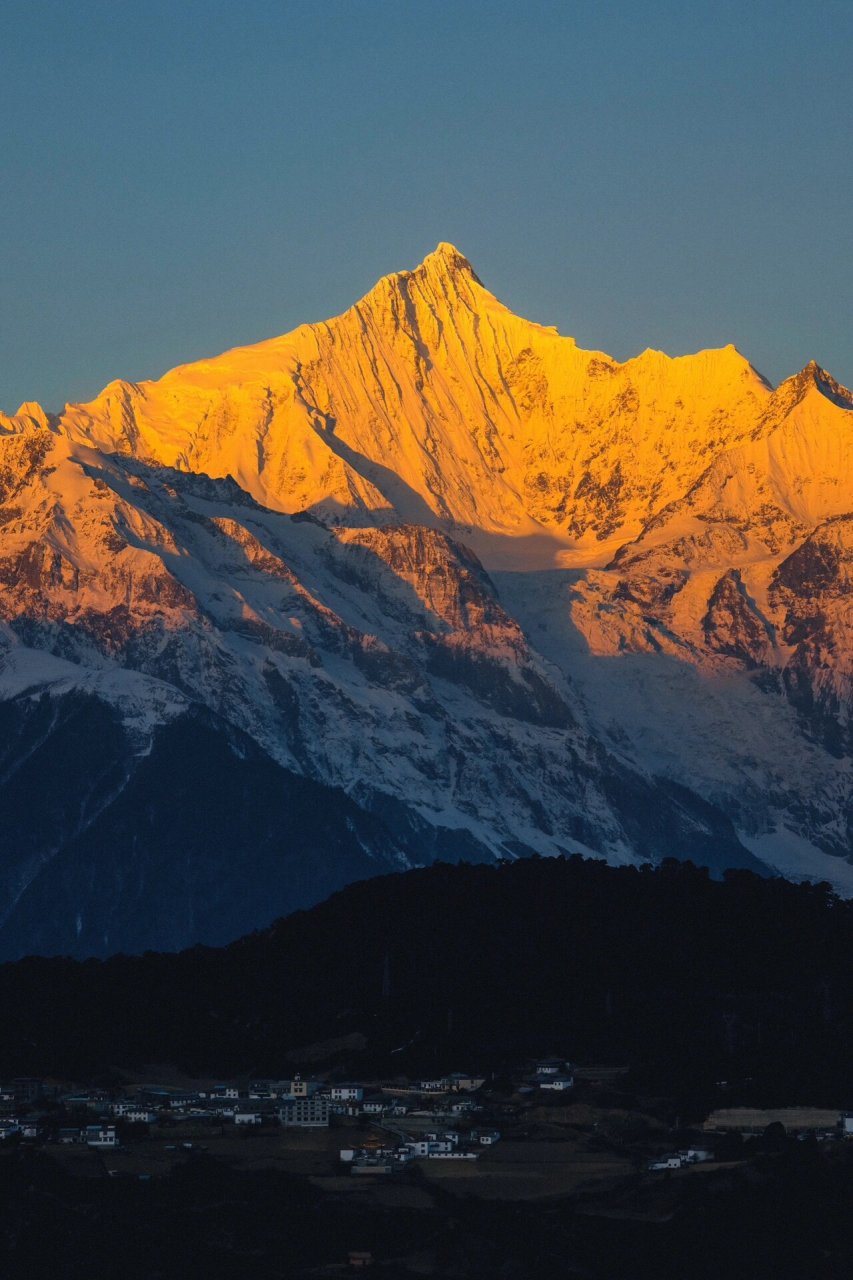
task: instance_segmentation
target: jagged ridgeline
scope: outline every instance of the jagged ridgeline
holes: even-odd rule
[[[853,397],[814,363],[774,390],[733,347],[673,359],[652,350],[622,364],[513,314],[485,289],[462,254],[444,243],[414,271],[390,275],[342,316],[139,383],[112,382],[96,400],[50,415],[33,403],[0,420],[0,815],[0,955],[61,951],[84,955],[228,940],[361,875],[434,861],[581,852],[628,864],[669,856],[825,879],[852,892],[850,739],[853,528]]]

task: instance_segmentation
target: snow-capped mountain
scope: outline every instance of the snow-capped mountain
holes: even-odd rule
[[[112,383],[95,401],[50,416],[33,403],[0,420],[0,711],[6,719],[0,789],[6,821],[0,887],[0,949],[92,952],[225,940],[358,875],[431,860],[577,851],[629,862],[677,856],[825,878],[853,893],[850,826],[852,397],[814,364],[774,391],[733,347],[675,359],[650,351],[622,364],[515,316],[487,292],[459,251],[442,244],[417,270],[389,276],[342,317],[173,371],[156,383]]]
[[[452,246],[443,243],[414,271],[389,275],[346,313],[326,323],[302,326],[289,335],[174,370],[156,383],[113,382],[89,405],[67,407],[59,422],[71,438],[184,470],[230,475],[264,506],[289,512],[310,511],[337,524],[449,522],[469,535],[491,565],[504,559],[551,564],[556,549],[589,546],[588,555],[599,559],[605,542],[617,546],[640,532],[646,520],[686,491],[720,450],[746,440],[771,400],[770,388],[733,347],[674,360],[651,350],[621,365],[601,353],[581,351],[572,339],[515,316],[483,287],[467,260]]]

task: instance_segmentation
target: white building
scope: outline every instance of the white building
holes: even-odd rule
[[[116,1131],[114,1126],[92,1125],[85,1128],[85,1143],[90,1147],[102,1149],[117,1147]]]
[[[556,1092],[562,1092],[570,1090],[574,1087],[574,1077],[570,1075],[558,1073],[550,1073],[548,1074],[543,1074],[539,1082],[538,1086],[540,1090],[548,1090]]]
[[[537,1061],[535,1065],[535,1071],[537,1076],[562,1074],[565,1070],[566,1064],[564,1060],[553,1058],[545,1058]]]
[[[658,1160],[650,1163],[648,1166],[649,1171],[673,1170],[680,1169],[684,1162],[680,1155],[676,1154],[675,1155],[665,1156]]]
[[[137,1123],[154,1124],[157,1119],[156,1113],[151,1109],[137,1107],[126,1111],[123,1118],[127,1121],[133,1123]]]
[[[292,1100],[283,1100],[278,1112],[280,1123],[285,1127],[298,1127],[302,1128],[321,1127],[329,1127],[330,1104],[327,1099],[313,1098],[297,1098]]]
[[[260,1126],[262,1123],[262,1114],[257,1111],[253,1111],[240,1109],[235,1111],[233,1118],[235,1125],[250,1126]]]
[[[447,1154],[453,1150],[453,1144],[445,1139],[439,1139],[432,1137],[425,1137],[405,1144],[416,1158],[428,1158],[433,1156]]]
[[[453,1101],[448,1108],[449,1113],[453,1115],[462,1115],[475,1112],[483,1109],[470,1098],[466,1098]]]
[[[134,1122],[152,1124],[156,1122],[157,1117],[155,1112],[149,1108],[143,1107],[136,1103],[114,1103],[111,1108],[113,1115],[132,1123]]]
[[[424,1139],[430,1142],[441,1142],[450,1144],[452,1146],[458,1146],[460,1139],[460,1134],[455,1131],[451,1130],[442,1132],[427,1132],[423,1134]]]
[[[446,1152],[440,1152],[430,1153],[428,1159],[455,1160],[475,1161],[479,1158],[480,1153],[475,1151],[465,1151],[456,1149]]]
[[[478,1140],[481,1145],[492,1145],[500,1140],[500,1132],[495,1130],[479,1131]]]
[[[364,1090],[362,1086],[350,1084],[340,1084],[338,1085],[332,1085],[330,1091],[330,1097],[333,1102],[339,1102],[362,1101],[364,1094]]]

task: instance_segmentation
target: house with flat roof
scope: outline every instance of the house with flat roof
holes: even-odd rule
[[[105,1149],[114,1148],[118,1145],[117,1140],[115,1126],[95,1125],[88,1125],[85,1130],[85,1140],[87,1145],[92,1148]]]

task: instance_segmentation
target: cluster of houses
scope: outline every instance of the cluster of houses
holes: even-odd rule
[[[428,1102],[431,1114],[440,1113],[455,1120],[481,1109],[473,1097],[485,1082],[485,1077],[458,1073],[411,1082],[396,1081],[386,1086],[373,1086],[360,1082],[334,1083],[295,1075],[286,1079],[254,1080],[241,1085],[233,1081],[191,1091],[146,1085],[117,1099],[114,1093],[98,1088],[69,1092],[32,1079],[0,1087],[0,1142],[16,1134],[28,1138],[50,1138],[64,1145],[84,1145],[99,1149],[115,1148],[119,1143],[119,1129],[126,1125],[229,1124],[245,1129],[274,1126],[305,1129],[328,1128],[332,1116],[363,1117],[377,1121],[395,1121]],[[20,1111],[41,1110],[47,1097],[67,1113],[87,1112],[90,1122],[56,1128],[43,1113],[39,1121],[21,1118]]]
[[[287,1129],[326,1129],[335,1116],[362,1121],[363,1137],[351,1123],[345,1131],[354,1141],[338,1150],[341,1164],[354,1175],[394,1172],[418,1160],[474,1161],[502,1137],[498,1129],[472,1127],[485,1109],[480,1099],[486,1077],[458,1071],[439,1076],[381,1082],[334,1082],[295,1075],[288,1078],[223,1083],[191,1090],[146,1085],[121,1095],[98,1088],[72,1092],[58,1084],[25,1077],[0,1086],[0,1145],[14,1138],[79,1145],[105,1152],[117,1148],[131,1125],[166,1127],[209,1124],[249,1131],[277,1126]],[[763,1134],[769,1124],[779,1123],[790,1136],[853,1139],[853,1112],[790,1107],[773,1111],[733,1108],[711,1112],[703,1127],[710,1134],[740,1133],[745,1137]],[[577,1068],[563,1058],[551,1057],[526,1063],[513,1078],[516,1093],[531,1099],[567,1094],[580,1081],[599,1081],[603,1072],[623,1074],[627,1068]],[[710,1146],[697,1145],[653,1158],[646,1166],[651,1173],[673,1171],[715,1159]],[[517,1104],[497,1109],[517,1115]],[[186,1140],[181,1146],[190,1150],[194,1144]]]
[[[43,1081],[29,1077],[20,1077],[6,1084],[0,1084],[0,1143],[13,1138],[35,1139],[40,1136],[39,1127],[36,1121],[28,1114],[43,1096]]]
[[[717,1137],[727,1134],[737,1134],[744,1138],[761,1138],[770,1126],[778,1125],[787,1136],[799,1139],[813,1138],[818,1141],[835,1141],[839,1139],[853,1139],[853,1112],[803,1107],[793,1107],[770,1109],[741,1107],[717,1109],[709,1115],[703,1125],[704,1132]],[[694,1147],[657,1157],[646,1166],[650,1172],[669,1171],[713,1160],[715,1154],[710,1148]]]
[[[250,1088],[248,1095],[234,1111],[233,1119],[236,1124],[263,1124],[273,1111],[283,1127],[314,1128],[328,1126],[331,1116],[363,1117],[380,1121],[384,1118],[392,1120],[406,1116],[419,1104],[428,1099],[433,1111],[457,1118],[481,1109],[472,1096],[485,1082],[485,1078],[458,1072],[447,1076],[424,1079],[407,1083],[396,1082],[377,1088],[358,1082],[328,1084],[320,1081],[296,1078],[288,1082],[270,1082]]]
[[[72,1145],[83,1144],[91,1148],[105,1150],[115,1149],[119,1145],[115,1125],[100,1123],[77,1128],[60,1128],[58,1134],[58,1142],[63,1145]]]
[[[404,1117],[411,1110],[415,1099],[451,1094],[457,1095],[446,1103],[447,1112],[454,1116],[476,1109],[476,1104],[470,1097],[458,1096],[473,1093],[483,1085],[485,1079],[455,1072],[452,1076],[378,1088],[360,1082],[330,1083],[295,1076],[292,1080],[253,1082],[244,1095],[232,1086],[225,1087],[227,1096],[224,1100],[217,1097],[199,1098],[190,1110],[191,1115],[209,1114],[231,1119],[237,1126],[259,1126],[275,1121],[287,1128],[312,1128],[327,1127],[332,1116],[364,1117],[376,1119]]]
[[[312,1129],[328,1127],[333,1116],[364,1118],[388,1129],[395,1139],[386,1146],[346,1148],[340,1158],[355,1170],[388,1164],[394,1168],[413,1159],[476,1159],[482,1148],[498,1140],[499,1134],[490,1128],[462,1133],[454,1126],[439,1132],[434,1122],[469,1125],[483,1108],[476,1098],[486,1081],[484,1076],[457,1071],[444,1075],[370,1085],[363,1082],[332,1083],[295,1074],[291,1078],[254,1080],[241,1084],[230,1082],[192,1090],[145,1086],[119,1097],[102,1088],[71,1092],[36,1079],[22,1078],[0,1088],[0,1143],[10,1137],[49,1138],[64,1145],[82,1145],[101,1150],[116,1148],[127,1125],[226,1124],[247,1130],[279,1125],[285,1128]],[[573,1067],[563,1059],[547,1058],[536,1061],[518,1078],[521,1091],[565,1092],[574,1086]],[[47,1097],[81,1123],[59,1127],[45,1114],[35,1121],[25,1114],[41,1107]],[[434,1129],[424,1134],[405,1132],[397,1126],[405,1116],[412,1116],[411,1130],[431,1121]]]
[[[0,1143],[17,1135],[26,1138],[34,1138],[38,1136],[38,1128],[34,1122],[16,1117],[0,1119]]]
[[[296,1076],[288,1080],[252,1082],[242,1088],[234,1083],[216,1085],[211,1088],[189,1091],[144,1086],[132,1096],[115,1101],[103,1089],[61,1096],[60,1100],[67,1108],[88,1109],[100,1118],[101,1124],[59,1130],[58,1140],[63,1143],[78,1142],[101,1148],[116,1146],[116,1123],[153,1125],[184,1122],[230,1124],[246,1129],[274,1124],[304,1128],[328,1127],[331,1115],[352,1108],[364,1095],[361,1086],[331,1086]]]
[[[465,1134],[455,1130],[425,1132],[417,1137],[399,1133],[400,1142],[385,1144],[376,1140],[368,1140],[360,1146],[340,1149],[339,1159],[354,1175],[366,1173],[390,1173],[418,1159],[472,1161],[479,1159],[481,1148],[494,1145],[502,1136],[496,1129],[472,1130]]]

